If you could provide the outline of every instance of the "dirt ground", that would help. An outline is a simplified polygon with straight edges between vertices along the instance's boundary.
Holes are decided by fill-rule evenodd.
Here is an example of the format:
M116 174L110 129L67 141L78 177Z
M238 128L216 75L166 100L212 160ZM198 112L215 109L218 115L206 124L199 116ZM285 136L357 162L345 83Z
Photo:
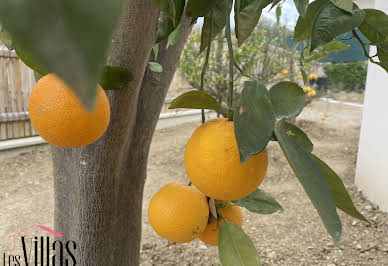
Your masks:
M343 236L340 247L336 247L331 240L311 203L289 167L280 149L276 143L271 142L268 147L270 162L268 173L261 188L275 197L284 208L283 212L270 215L256 215L244 210L244 223L243 228L252 238L264 265L388 265L388 214L380 211L376 206L365 199L360 191L353 185L361 117L362 113L360 108L315 101L306 108L296 123L307 132L314 144L314 153L328 163L343 179L358 209L370 220L371 224L362 223L345 215L339 211L343 225ZM141 252L141 265L219 265L218 252L216 247L210 247L197 240L184 244L175 244L161 238L151 229L147 216L147 208L153 194L162 186L173 181L187 182L183 161L185 145L189 137L198 124L192 123L173 128L160 130L155 133L150 155L148 174L145 190L143 212L143 234ZM51 157L48 151L25 154L0 161L0 239L32 224L42 224L53 227L53 186ZM0 241L0 252L7 247L5 241ZM326 113L330 114L326 122L320 119Z
M340 91L338 92L330 92L324 97L331 98L332 98L336 100L350 102L356 103L360 103L362 104L364 100L364 92L360 93L361 92L350 92Z

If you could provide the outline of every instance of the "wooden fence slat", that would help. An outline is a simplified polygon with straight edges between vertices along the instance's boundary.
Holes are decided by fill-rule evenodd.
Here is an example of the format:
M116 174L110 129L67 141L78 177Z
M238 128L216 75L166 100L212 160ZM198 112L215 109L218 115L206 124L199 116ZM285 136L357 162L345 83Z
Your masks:
M19 59L15 59L15 81L17 90L15 92L15 103L16 111L19 112L25 111L23 110L22 99L22 90L24 89L22 85L21 76L21 72L20 61ZM19 121L16 123L17 133L18 137L25 137L24 121Z
M29 68L19 59L14 51L0 50L0 140L3 140L13 138L25 137L37 135L33 128L29 119L26 115L28 110L28 99L31 91L35 83L34 72Z
M6 58L0 58L0 108L0 112L2 113L7 113L6 106L8 106L8 59ZM4 140L7 139L7 124L3 122L0 122L0 140Z

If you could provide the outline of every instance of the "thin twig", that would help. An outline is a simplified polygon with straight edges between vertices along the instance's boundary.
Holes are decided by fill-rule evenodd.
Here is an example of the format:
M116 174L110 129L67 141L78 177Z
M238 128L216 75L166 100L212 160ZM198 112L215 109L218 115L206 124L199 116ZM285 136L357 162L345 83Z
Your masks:
M248 74L244 73L242 69L237 63L237 62L234 61L234 66L238 69L242 76L248 77L252 79L256 79L254 77Z
M232 113L233 105L233 90L234 68L234 61L233 46L231 37L230 20L230 0L224 0L225 6L225 13L226 23L225 34L227 41L228 45L229 57L229 89L228 110L228 120L231 121L233 120L233 111Z
M208 42L208 46L207 46L205 62L201 73L200 90L203 91L204 89L204 79L208 66L209 57L211 48L212 37L213 33L213 13L211 9L210 18L210 34ZM205 122L205 113L204 109L201 110L202 124L206 123Z

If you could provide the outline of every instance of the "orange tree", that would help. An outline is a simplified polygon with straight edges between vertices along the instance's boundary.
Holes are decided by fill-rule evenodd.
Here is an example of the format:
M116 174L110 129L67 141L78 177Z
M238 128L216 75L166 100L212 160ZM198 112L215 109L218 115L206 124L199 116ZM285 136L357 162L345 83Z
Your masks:
M269 141L277 141L335 243L339 243L342 230L337 208L360 220L366 221L353 204L340 178L322 161L313 154L313 145L302 130L286 120L300 114L305 103L305 93L296 83L280 81L268 90L262 81L249 73L242 73L249 78L242 85L241 99L233 111L234 71L242 71L235 62L230 25L230 7L234 6L235 33L239 46L243 44L259 21L263 8L278 5L281 0L234 0L199 0L82 0L43 0L27 1L1 0L0 5L1 37L4 43L14 49L20 58L40 75L54 73L62 79L75 95L86 111L95 112L98 82L106 92L110 105L110 124L102 137L90 145L66 149L52 146L55 186L55 229L78 244L75 254L79 265L139 265L142 199L150 143L163 102L185 42L197 17L204 17L202 36L207 59L213 38L224 29L229 53L228 86L228 109L222 110L215 99L202 91L196 90L180 96L171 104L171 108L186 108L209 109L225 113L233 128L234 138L241 167L252 157L263 152ZM351 31L353 35L363 46L376 45L378 54L371 56L363 49L370 61L388 70L388 16L382 11L371 9L360 10L351 0L317 0L310 3L306 0L293 0L300 15L294 31L294 40L306 42L299 61L299 66L306 82L305 63L326 55L332 50L342 49L334 39L340 34ZM209 207L213 216L223 220L219 224L218 246L221 262L225 265L260 265L259 257L249 237L235 223L225 220L221 211L214 210L214 199L209 199ZM250 195L227 204L239 205L257 213L269 214L281 208L273 198L257 188ZM201 75L202 89L208 63L206 59ZM370 42L364 43L356 31L357 27ZM47 106L54 100L48 97ZM205 210L201 217L208 217Z

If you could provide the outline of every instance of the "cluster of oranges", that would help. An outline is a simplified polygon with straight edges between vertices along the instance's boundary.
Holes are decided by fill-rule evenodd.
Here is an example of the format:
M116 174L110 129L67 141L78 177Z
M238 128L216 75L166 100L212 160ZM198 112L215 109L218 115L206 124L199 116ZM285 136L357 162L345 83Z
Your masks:
M316 91L311 88L310 86L307 86L303 88L303 90L307 95L308 97L312 97L316 96Z
M101 137L108 127L110 120L110 105L107 96L102 88L98 85L97 92L96 103L93 111L89 111L85 108L72 91L59 77L54 74L48 74L39 80L35 85L30 95L29 102L29 115L33 126L37 133L50 144L59 147L66 148L70 148L88 145L94 142Z
M238 200L251 194L263 181L268 165L268 157L266 149L250 158L244 163L240 163L239 152L234 133L234 123L223 118L217 118L207 122L196 129L186 145L184 164L189 179L193 186L189 186L175 182L165 185L154 195L149 205L148 212L150 224L159 235L171 241L180 243L192 241L197 238L210 245L217 246L219 229L225 219L241 227L243 219L240 207L233 204L231 200Z
M286 75L290 72L286 69L284 69L280 72L282 73L277 73L275 77L278 79L280 79L282 76L283 75L281 74Z
M318 75L317 75L313 73L309 75L309 80L318 80Z

